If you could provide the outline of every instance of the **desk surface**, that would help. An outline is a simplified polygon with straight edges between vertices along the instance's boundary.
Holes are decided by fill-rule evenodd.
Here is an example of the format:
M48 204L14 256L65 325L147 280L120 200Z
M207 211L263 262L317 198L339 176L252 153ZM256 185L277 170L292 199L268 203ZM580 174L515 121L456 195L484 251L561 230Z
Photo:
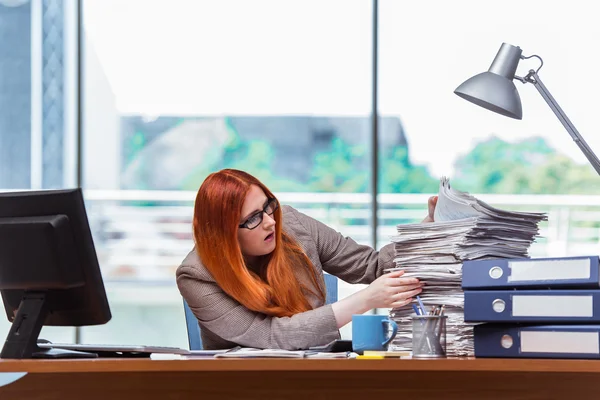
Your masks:
M266 398L311 400L336 398L365 400L365 396L409 396L421 399L509 399L600 398L600 362L583 360L487 359L407 360L393 359L374 360L256 359L197 359L175 360L123 359L96 359L92 360L0 360L0 373L26 373L23 377L0 388L0 399L113 399L176 399L180 398L225 399L229 398L262 399Z
M59 373L132 372L227 371L361 371L426 371L435 372L454 371L474 371L517 372L592 373L600 375L600 362L596 360L559 360L537 359L487 359L461 358L433 360L387 359L319 359L194 359L172 360L154 360L138 358L132 359L116 359L99 359L65 360L0 360L0 372Z

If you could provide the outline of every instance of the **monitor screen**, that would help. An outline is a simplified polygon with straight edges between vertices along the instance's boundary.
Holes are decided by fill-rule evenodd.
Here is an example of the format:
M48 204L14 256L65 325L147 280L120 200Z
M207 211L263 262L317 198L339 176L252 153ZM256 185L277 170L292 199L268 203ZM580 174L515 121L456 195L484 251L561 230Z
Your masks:
M80 326L105 324L112 318L89 225L81 189L59 190L8 192L0 193L0 291L8 319L13 323L0 357L5 358L58 357L62 355L51 349L40 349L36 344L43 325L64 326Z

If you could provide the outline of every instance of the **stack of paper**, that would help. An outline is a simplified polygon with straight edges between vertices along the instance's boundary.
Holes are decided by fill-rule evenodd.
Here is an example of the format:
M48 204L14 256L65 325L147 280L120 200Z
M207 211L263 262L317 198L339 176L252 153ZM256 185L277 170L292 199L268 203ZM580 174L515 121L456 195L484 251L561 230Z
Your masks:
M528 249L538 235L540 222L547 219L546 213L535 213L508 211L495 208L467 193L451 188L448 178L443 177L440 181L438 200L434 216L435 223L397 225L398 235L391 238L395 245L396 254L395 267L385 271L405 270L405 277L416 277L426 284L420 297L425 305L446 305L447 325L447 355L473 356L473 341L472 324L466 324L463 317L464 297L461 287L462 275L462 261L467 260L491 258L519 258L528 257ZM410 350L412 346L412 328L410 316L414 314L410 306L402 309L391 310L390 316L398 325L400 331L390 346L391 350Z

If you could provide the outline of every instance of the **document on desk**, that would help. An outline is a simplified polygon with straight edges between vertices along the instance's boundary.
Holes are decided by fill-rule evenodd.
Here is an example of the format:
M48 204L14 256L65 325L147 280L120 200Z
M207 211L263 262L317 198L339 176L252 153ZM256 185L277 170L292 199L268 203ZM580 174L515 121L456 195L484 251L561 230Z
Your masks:
M350 352L321 352L309 350L295 350L269 349L245 348L241 347L224 353L215 354L215 358L348 358L351 356Z
M150 358L154 360L174 360L197 359L234 358L309 358L314 359L347 358L353 358L357 354L350 352L323 352L312 350L299 350L295 351L276 349L264 349L236 347L231 349L215 350L197 350L189 351L185 354L165 353L154 353L150 354Z
M214 358L218 354L222 354L230 351L233 349L221 349L219 350L186 350L182 352L178 353L151 353L150 358L154 360L170 360L189 359L210 358Z
M271 358L304 358L305 352L301 350L297 351L284 350L278 349L268 349L248 348L240 347L232 350L228 352L214 355L217 358L262 358L266 357Z

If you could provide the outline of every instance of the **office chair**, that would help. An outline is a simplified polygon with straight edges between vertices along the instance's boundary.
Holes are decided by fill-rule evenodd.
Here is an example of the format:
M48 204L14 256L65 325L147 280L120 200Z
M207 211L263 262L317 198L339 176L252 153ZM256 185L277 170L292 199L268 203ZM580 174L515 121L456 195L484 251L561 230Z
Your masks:
M197 319L189 307L184 298L183 300L184 309L187 328L189 346L190 350L202 350L202 344L200 328ZM331 304L337 301L338 297L338 278L333 275L328 274L324 274L324 278L326 287L326 304Z

